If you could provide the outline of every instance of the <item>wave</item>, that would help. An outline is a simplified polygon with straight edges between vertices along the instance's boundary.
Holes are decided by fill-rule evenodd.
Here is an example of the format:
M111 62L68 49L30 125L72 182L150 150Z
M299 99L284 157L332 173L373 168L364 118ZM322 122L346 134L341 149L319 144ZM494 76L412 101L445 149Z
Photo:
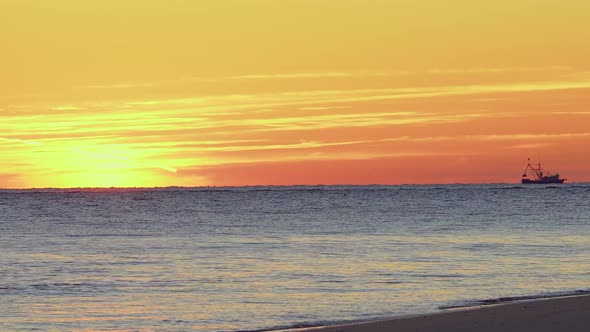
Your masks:
M279 325L267 328L256 329L240 330L235 331L238 332L266 332L287 330L296 329L305 329L317 327L338 325L345 324L358 323L366 320L344 320L332 321L326 320L328 321L310 321L296 322L291 324Z
M527 189L526 187L522 186L513 186L509 187L502 187L490 188L490 190L518 190Z
M494 298L490 299L465 301L461 303L445 306L441 306L437 308L442 310L466 308L490 305L494 305L508 303L523 301L537 300L571 296L584 295L590 294L590 289L588 290L578 290L566 292L560 292L544 293L533 295L515 296Z

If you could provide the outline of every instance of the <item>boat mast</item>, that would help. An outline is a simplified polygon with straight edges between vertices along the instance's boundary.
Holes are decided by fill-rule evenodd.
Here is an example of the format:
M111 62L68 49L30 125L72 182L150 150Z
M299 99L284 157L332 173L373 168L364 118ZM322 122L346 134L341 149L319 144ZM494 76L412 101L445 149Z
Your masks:
M531 165L531 161L529 156L528 160L528 163L523 174L523 177L526 177L529 169L531 170L532 175L536 176L537 179L541 179L543 176L543 172L541 168L541 164L539 159L538 165L537 163L538 168L535 168L535 167Z
M530 162L530 158L529 156L527 165L523 173L523 178L527 177L528 170L531 169L531 170L534 174L534 169L531 165Z

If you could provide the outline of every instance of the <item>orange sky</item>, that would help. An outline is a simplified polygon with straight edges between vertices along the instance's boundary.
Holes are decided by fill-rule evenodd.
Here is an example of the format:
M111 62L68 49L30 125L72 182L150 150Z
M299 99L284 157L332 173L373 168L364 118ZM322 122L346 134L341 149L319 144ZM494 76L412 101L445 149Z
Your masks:
M518 182L527 158L541 156L546 166L572 181L590 181L590 42L590 2L583 0L485 1L309 0L171 0L163 1L117 0L87 1L71 0L1 0L0 13L0 188L42 187L178 186L283 184L358 184Z

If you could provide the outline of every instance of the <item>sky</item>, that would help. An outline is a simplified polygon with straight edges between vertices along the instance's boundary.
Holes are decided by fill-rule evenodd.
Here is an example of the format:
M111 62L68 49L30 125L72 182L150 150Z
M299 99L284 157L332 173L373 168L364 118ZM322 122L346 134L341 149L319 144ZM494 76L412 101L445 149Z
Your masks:
M0 188L71 187L234 186L238 185L464 183L519 182L528 158L543 160L544 166L573 182L590 181L590 36L590 2L583 0L412 1L392 0L96 0L0 0Z

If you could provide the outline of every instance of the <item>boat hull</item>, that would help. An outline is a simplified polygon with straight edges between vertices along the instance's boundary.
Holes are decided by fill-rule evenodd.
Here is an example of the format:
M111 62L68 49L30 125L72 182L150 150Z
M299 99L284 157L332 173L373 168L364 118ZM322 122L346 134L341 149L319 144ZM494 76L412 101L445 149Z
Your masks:
M560 184L565 182L565 179L553 178L543 178L541 179L536 180L526 179L522 179L522 184Z

